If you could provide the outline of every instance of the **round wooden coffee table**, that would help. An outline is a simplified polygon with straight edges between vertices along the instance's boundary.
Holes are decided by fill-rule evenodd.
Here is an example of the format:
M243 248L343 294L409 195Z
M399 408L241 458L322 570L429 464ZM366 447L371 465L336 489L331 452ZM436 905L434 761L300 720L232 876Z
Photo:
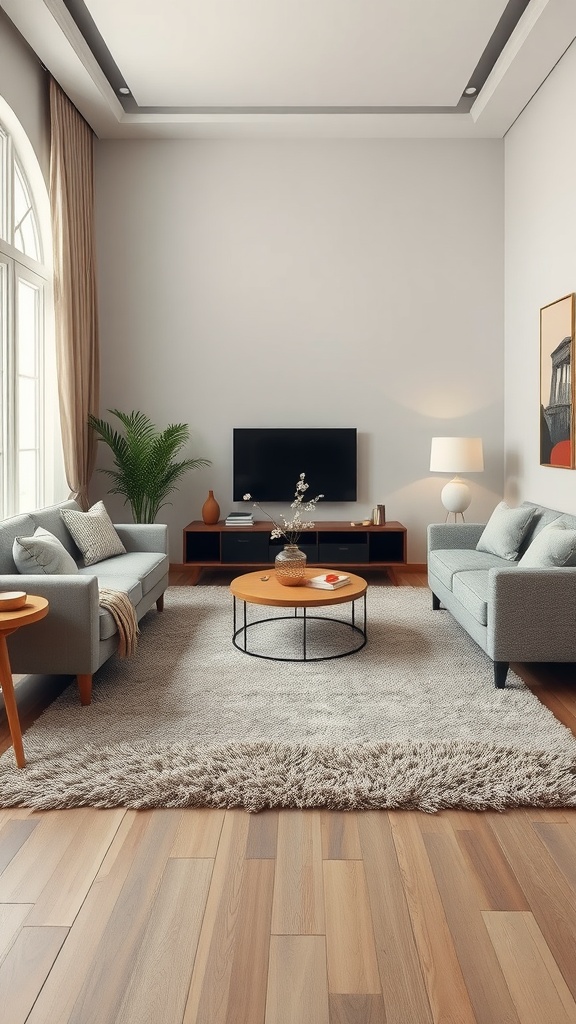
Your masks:
M280 661L322 661L346 656L361 650L367 642L366 592L368 582L355 574L347 573L350 579L349 583L335 590L319 589L306 586L284 586L276 580L274 568L243 574L231 581L230 588L233 597L233 631L232 642L237 649L251 656ZM279 623L288 618L297 618L302 624L302 657L285 657L267 654L248 649L248 633L253 627L266 623ZM350 629L354 643L349 649L311 658L307 649L307 623L312 618L328 623L335 622ZM276 616L248 621L247 608L248 604L291 609L294 615ZM352 606L350 620L334 617L311 615L308 610L345 604ZM306 571L307 578L341 570L308 567ZM362 599L363 613L361 626L356 622L355 601ZM243 602L243 613L238 626L237 599Z
M43 597L28 595L25 605L20 609L8 611L0 611L0 682L17 766L22 769L25 765L25 760L19 716L14 691L11 668L6 640L7 636L24 626L40 620L48 614L49 601Z

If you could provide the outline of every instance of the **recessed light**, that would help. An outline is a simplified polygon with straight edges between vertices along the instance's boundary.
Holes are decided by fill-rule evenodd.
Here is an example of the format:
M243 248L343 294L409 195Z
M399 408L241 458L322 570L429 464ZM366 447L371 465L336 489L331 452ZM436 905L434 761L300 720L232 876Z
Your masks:
M468 86L464 91L465 95L475 95L478 89L474 86Z
M121 86L120 88L119 86L118 92L123 95L130 95L130 90L129 88L125 86Z

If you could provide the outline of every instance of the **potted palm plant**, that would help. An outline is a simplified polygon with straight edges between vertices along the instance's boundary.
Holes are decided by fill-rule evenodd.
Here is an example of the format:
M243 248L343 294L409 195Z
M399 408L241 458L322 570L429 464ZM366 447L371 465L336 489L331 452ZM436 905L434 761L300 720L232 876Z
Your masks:
M125 503L130 505L134 523L153 523L159 511L167 503L166 498L176 487L176 481L188 470L211 465L210 461L203 458L176 460L176 456L190 438L189 425L181 423L170 424L161 432L144 413L136 411L124 413L116 409L107 410L119 420L124 429L123 433L103 419L90 415L88 421L100 440L108 445L114 458L114 469L99 469L114 482L109 492L125 495Z

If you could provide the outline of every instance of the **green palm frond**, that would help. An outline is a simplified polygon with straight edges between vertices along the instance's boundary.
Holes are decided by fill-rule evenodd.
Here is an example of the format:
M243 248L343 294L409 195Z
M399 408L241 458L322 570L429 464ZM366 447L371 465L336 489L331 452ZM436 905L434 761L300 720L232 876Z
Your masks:
M124 429L123 434L114 429L106 420L90 415L88 421L100 440L107 444L113 456L115 469L101 469L113 482L109 492L125 495L125 502L130 504L135 522L154 522L159 510L167 503L165 499L175 488L176 481L188 470L211 465L210 460L201 458L176 461L176 456L189 440L190 432L188 425L183 423L171 424L161 432L144 413L135 411L124 413L116 409L109 409L110 413L119 419Z

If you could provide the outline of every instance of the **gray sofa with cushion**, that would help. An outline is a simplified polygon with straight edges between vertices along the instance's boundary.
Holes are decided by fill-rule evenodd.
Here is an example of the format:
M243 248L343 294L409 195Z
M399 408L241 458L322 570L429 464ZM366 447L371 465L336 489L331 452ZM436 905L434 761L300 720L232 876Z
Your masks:
M525 501L514 513L521 517L521 509L526 510L529 521L517 547L513 544L503 547L506 557L476 547L489 528L482 524L433 524L428 527L428 578L434 610L444 606L494 662L494 685L504 688L509 662L576 662L576 565L574 561L576 517ZM561 558L556 553L558 545L549 541L562 540L564 547Z
M115 621L110 612L99 606L99 588L121 591L128 595L139 620L155 603L159 612L163 607L163 595L168 583L169 564L167 526L160 524L137 524L115 525L115 529L126 551L87 566L61 515L60 509L82 510L75 501L66 501L57 505L0 521L0 592L21 590L49 599L49 613L43 620L14 633L8 640L12 671L18 673L77 675L82 704L90 704L93 674L118 648L118 635ZM72 556L79 569L72 574L18 573L13 555L15 537L31 538L39 527L54 535Z

